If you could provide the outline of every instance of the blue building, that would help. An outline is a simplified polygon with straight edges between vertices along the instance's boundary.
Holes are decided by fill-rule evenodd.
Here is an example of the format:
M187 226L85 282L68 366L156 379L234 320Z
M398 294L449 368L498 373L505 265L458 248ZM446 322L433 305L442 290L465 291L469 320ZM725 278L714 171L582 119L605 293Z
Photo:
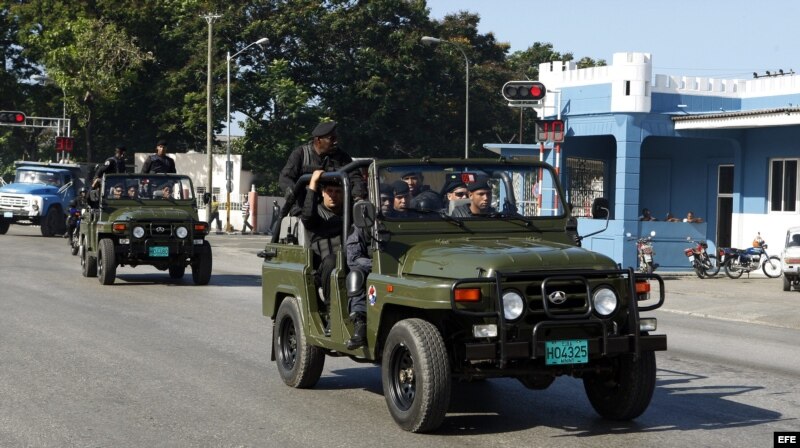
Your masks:
M656 260L665 270L690 269L682 250L690 246L686 239L707 240L710 247L749 247L758 232L769 244L769 253L778 255L783 246L787 227L800 225L800 198L798 180L800 152L800 76L789 74L741 80L653 75L650 53L616 53L610 66L578 69L573 61L540 64L540 80L549 91L538 111L540 118L559 118L565 121L565 138L562 144L546 143L542 152L545 160L559 168L567 199L573 204L581 235L603 227L604 221L591 218L591 203L598 196L609 200L611 216L608 230L584 242L585 246L609 255L624 266L636 265L636 245L625 237L656 233ZM487 144L483 146L502 155L540 157L540 145ZM702 223L666 222L668 212L681 219L689 212L704 219ZM642 209L647 207L659 221L639 221Z

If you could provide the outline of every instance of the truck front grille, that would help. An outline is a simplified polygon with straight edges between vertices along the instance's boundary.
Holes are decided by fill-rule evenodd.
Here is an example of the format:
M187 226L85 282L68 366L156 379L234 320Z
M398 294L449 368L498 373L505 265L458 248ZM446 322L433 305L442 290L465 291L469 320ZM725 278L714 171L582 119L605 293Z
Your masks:
M0 207L7 209L20 209L18 210L26 209L29 205L29 201L23 196L19 196L3 194L0 197Z

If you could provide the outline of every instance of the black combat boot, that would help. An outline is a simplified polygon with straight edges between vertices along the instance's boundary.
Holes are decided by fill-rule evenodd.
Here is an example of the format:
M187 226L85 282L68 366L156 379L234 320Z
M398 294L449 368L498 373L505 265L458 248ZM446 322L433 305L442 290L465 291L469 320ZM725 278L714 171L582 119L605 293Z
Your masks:
M353 335L347 342L347 349L352 350L366 345L366 314L362 312L353 312L350 316L354 328Z

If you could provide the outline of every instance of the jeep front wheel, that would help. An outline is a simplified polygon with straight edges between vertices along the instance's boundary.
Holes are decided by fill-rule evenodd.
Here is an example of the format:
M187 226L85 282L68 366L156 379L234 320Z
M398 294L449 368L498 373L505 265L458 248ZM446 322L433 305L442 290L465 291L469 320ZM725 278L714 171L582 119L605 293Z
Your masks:
M82 273L84 277L93 277L97 276L97 259L94 257L88 255L88 251L86 245L86 238L82 236L79 248L79 255L81 263L82 269Z
M324 365L325 355L321 348L308 344L300 315L300 307L297 299L293 297L286 297L281 304L276 315L273 333L273 351L276 355L276 364L280 375L285 384L294 388L312 388L320 378Z
M212 270L212 250L209 241L204 241L199 253L198 258L191 263L192 271L192 276L193 280L196 285L207 285L210 281Z
M170 278L175 279L180 279L184 276L185 272L185 266L183 265L170 265L168 269Z
M633 355L623 355L613 361L613 368L610 373L602 374L594 374L584 377L584 387L588 398L592 406L598 414L607 419L622 421L634 419L642 414L648 406L651 400L655 386L656 370L655 353L651 351L641 353L639 357L635 359Z
M422 432L434 430L441 425L449 405L451 386L450 367L445 346L440 333L434 325L421 319L405 319L392 326L384 346L382 362L382 381L384 394L390 413L396 422L402 429L412 432Z
M106 285L114 284L116 273L116 262L114 250L114 242L110 239L106 238L101 240L99 246L97 264L97 275L101 284Z
M2 221L4 222L0 222L0 235L6 234L9 229L10 225L10 222L6 221Z

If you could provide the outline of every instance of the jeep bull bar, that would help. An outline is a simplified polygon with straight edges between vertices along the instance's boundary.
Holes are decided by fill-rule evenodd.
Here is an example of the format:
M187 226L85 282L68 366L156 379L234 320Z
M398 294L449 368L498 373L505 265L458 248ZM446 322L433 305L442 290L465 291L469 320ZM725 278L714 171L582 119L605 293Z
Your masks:
M466 358L470 360L496 360L502 369L510 359L530 358L535 359L543 357L545 353L545 343L540 334L545 330L555 328L579 328L598 327L601 331L600 337L588 340L589 353L604 356L611 354L631 353L637 358L642 351L661 351L667 348L665 335L641 335L639 311L653 311L663 305L665 297L664 280L657 274L636 273L632 267L626 270L570 270L557 273L547 272L533 272L505 273L496 271L488 276L456 280L451 287L450 298L451 310L457 315L472 318L494 318L497 322L497 342L469 342L465 344ZM522 281L541 281L541 293L538 298L545 318L533 326L531 341L509 341L507 335L511 324L505 319L503 301L503 287L506 282L517 282ZM628 324L629 334L609 335L609 325L616 329L617 324L610 318L601 318L594 315L591 288L588 280L609 280L616 278L624 278L628 290L616 292L627 297ZM585 305L573 312L560 313L549 305L546 292L547 284L562 281L582 283L586 291ZM478 311L459 308L456 299L456 291L460 285L468 284L472 285L492 283L495 299L495 311ZM659 295L657 303L639 307L636 282L655 279L659 284ZM523 299L527 308L534 302Z

